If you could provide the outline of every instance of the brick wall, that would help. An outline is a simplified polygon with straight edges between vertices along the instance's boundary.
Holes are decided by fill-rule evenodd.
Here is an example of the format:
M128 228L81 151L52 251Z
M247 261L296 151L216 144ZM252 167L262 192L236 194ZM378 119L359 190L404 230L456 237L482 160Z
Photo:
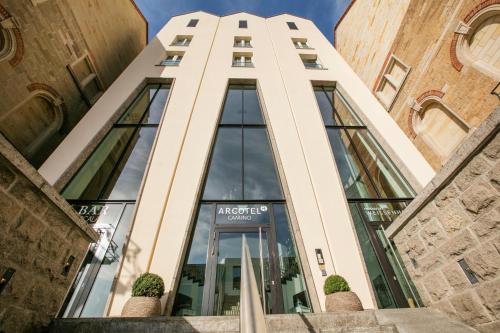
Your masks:
M56 314L87 250L89 242L97 238L96 234L44 180L7 142L4 137L0 136L0 276L9 268L15 269L15 272L0 294L0 333L37 332L44 328ZM69 257L74 255L75 259L66 275L61 274Z
M499 132L500 116L500 108L497 109L473 135L464 143L453 157L387 231L394 240L406 267L426 306L438 309L471 325L483 332L500 332L500 136ZM479 282L471 283L458 263L460 259L464 259Z

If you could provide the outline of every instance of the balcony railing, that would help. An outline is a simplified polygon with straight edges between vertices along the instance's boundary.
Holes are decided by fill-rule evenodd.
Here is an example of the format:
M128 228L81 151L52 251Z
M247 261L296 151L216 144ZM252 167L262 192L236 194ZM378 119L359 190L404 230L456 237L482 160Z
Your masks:
M177 41L173 43L172 42L172 46L188 46L190 45L190 41L189 40L187 41Z
M249 42L242 44L239 42L235 42L233 46L234 47L248 48L252 48L252 45L249 43L251 42Z
M254 66L252 61L233 61L232 66L235 67L254 67Z
M295 47L298 49L314 49L308 45L302 44L304 45L295 44Z
M179 66L179 65L181 61L182 60L164 60L160 62L160 65L165 66Z
M317 63L309 62L304 62L304 64L305 68L312 69L324 69L324 68L321 64Z

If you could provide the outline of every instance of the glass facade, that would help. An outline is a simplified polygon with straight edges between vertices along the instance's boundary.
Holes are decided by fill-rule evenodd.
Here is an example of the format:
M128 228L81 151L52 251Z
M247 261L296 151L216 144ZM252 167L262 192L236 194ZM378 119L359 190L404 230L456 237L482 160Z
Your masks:
M99 317L104 315L106 304L118 266L126 236L131 221L135 203L160 121L164 110L170 87L162 84L150 84L145 87L115 124L61 193L72 205L75 209L101 236L98 243L92 244L66 302L64 317Z
M290 228L290 222L283 193L255 86L231 85L228 89L208 167L204 186L190 244L182 270L173 308L173 315L237 315L239 311L241 252L242 237L246 236L262 302L266 313L310 312L309 300L294 240Z
M342 183L349 205L365 262L379 308L390 308L414 306L420 304L418 296L399 259L394 245L385 236L383 231L398 216L415 194L413 190L397 169L339 90L332 87L316 86L314 91Z

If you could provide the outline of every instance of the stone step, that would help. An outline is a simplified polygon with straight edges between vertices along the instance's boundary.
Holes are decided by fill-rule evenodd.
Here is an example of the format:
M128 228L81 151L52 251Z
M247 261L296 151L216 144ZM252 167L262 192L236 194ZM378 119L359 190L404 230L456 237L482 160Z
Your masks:
M389 310L367 310L360 312L297 314L267 315L266 319L269 333L422 333L477 333L477 331L464 324L450 319L437 311L428 309L393 309ZM210 317L166 317L144 318L95 318L57 319L51 324L50 333L188 333L234 333L239 332L239 318L234 316L214 316Z

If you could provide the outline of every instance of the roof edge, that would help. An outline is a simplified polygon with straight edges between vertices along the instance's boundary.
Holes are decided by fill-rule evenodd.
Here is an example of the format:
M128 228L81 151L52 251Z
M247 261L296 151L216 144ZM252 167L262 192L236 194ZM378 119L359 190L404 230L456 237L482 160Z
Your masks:
M146 46L148 44L149 32L149 23L138 6L135 2L135 0L130 0L130 1L134 8L138 13L145 23L146 27L146 31L145 36L146 37L145 42Z
M341 23L352 7L355 4L356 0L352 0L350 4L346 9L334 27L333 32L334 44L334 48L336 48L337 40L336 35L336 31L338 27Z

